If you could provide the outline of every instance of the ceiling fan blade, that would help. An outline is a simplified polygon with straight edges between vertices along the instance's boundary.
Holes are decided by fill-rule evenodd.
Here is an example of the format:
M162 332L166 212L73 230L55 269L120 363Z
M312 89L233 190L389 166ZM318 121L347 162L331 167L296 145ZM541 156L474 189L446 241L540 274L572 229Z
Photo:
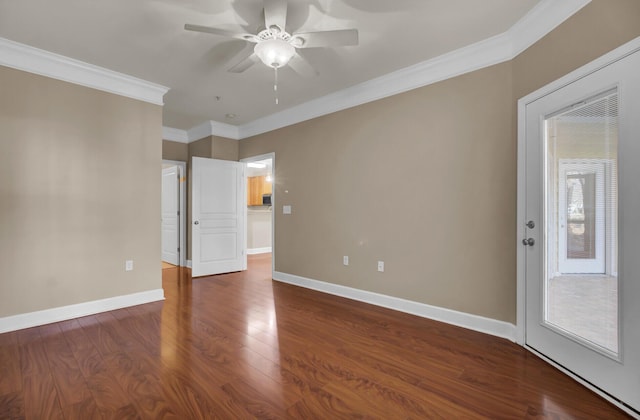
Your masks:
M298 48L308 48L338 46L349 46L358 45L358 33L357 29L346 29L344 30L339 30L299 33L294 34L292 38L291 44Z
M287 0L264 0L265 25L268 30L275 26L278 27L281 32L285 31L287 11Z
M240 39L245 41L257 43L259 39L256 35L241 33L237 33L212 27L204 26L189 24L185 24L185 29L191 31L207 33L233 38Z
M317 76L319 74L317 70L300 54L296 53L293 57L288 64L294 71L304 77L308 77L308 78Z
M239 73L243 72L255 64L260 60L258 56L254 53L253 53L242 60L230 68L229 67L228 72Z

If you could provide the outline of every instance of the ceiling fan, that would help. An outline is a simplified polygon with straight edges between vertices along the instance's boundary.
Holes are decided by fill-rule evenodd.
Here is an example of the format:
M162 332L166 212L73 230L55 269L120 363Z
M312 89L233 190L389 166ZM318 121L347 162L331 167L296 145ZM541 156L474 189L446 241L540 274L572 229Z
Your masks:
M301 74L309 73L310 65L297 53L296 49L341 46L352 46L358 44L358 29L350 29L295 33L291 34L286 31L287 0L263 0L265 21L265 29L256 34L236 33L214 27L186 24L184 29L192 31L209 33L232 38L240 39L248 42L255 43L254 52L227 70L231 72L240 73L246 70L259 61L272 68L276 69L276 79L278 69L290 63L293 69ZM296 60L289 62L294 56Z

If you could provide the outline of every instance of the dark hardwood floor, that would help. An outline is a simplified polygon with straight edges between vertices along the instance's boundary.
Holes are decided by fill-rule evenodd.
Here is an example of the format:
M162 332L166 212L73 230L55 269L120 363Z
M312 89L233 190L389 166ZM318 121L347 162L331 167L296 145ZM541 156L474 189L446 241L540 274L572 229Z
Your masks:
M307 418L327 419L358 418L400 419L453 418L627 418L624 413L517 345L505 340L425 319L270 281L270 255L250 256L250 271L190 280L189 270L176 268L162 270L166 300L54 324L0 335L0 419L75 419L176 418L180 419Z

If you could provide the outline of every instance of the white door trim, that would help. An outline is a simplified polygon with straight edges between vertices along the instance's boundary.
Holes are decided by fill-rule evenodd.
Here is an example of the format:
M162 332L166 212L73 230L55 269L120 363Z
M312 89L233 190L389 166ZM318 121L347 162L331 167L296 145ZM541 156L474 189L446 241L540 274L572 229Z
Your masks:
M276 167L275 152L272 152L264 154L241 159L240 162L246 163L268 159L272 159L272 174L273 178L272 197L272 204L271 221L272 225L271 234L272 238L271 239L272 265L271 263L272 271L272 278L274 277L275 269L275 257L276 253L275 238L275 233L276 223L275 217L277 201L276 196L276 182L277 178L276 171ZM245 253L246 251L246 245L248 242L245 238ZM246 193L245 196L245 209L247 208L246 204ZM245 172L245 186L246 184L246 170ZM244 234L247 234L248 229L246 229Z
M179 175L179 209L180 213L179 224L180 233L179 238L179 246L180 250L179 255L179 266L186 267L186 249L185 245L186 241L186 220L187 218L185 206L186 200L186 162L170 160L162 160L162 164L168 164L177 166Z
M517 179L517 224L516 229L517 235L516 239L517 253L517 299L516 342L531 351L537 354L534 350L525 346L526 328L525 321L526 315L525 248L522 244L522 240L527 237L526 220L526 137L526 107L535 101L624 58L640 50L640 36L580 68L518 100L518 147L517 162L518 166ZM631 415L638 415L626 406L546 357L544 359L604 398Z

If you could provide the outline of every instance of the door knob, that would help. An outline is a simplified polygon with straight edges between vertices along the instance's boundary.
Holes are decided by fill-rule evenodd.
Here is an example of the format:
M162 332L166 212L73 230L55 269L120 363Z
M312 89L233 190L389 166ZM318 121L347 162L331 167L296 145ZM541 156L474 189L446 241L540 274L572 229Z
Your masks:
M199 225L199 221L194 221L195 226L196 225Z
M528 246L533 246L535 244L535 240L532 238L526 238L522 240L523 245Z
M535 226L535 224L533 220L531 220L527 222L526 227L530 229L533 229Z

